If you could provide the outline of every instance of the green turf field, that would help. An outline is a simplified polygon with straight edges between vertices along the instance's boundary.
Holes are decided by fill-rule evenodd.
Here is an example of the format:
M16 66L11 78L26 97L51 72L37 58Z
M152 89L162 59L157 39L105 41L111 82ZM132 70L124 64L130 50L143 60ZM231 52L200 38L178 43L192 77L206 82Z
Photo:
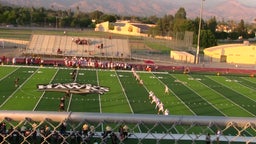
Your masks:
M154 104L151 104L148 98L148 92L153 91L158 98L164 103L164 107L169 109L171 115L190 115L215 116L255 117L256 99L255 95L256 87L256 78L241 76L223 76L196 74L179 74L169 73L136 71L145 84L143 85L138 84L131 71L99 70L101 69L78 69L75 82L80 83L98 85L107 87L111 90L102 95L96 94L73 94L65 100L65 110L75 112L117 113L158 114ZM0 110L20 110L43 111L59 111L60 98L64 96L64 93L58 92L46 92L37 90L37 84L66 83L74 82L70 75L73 69L69 68L32 67L31 67L22 67L0 66ZM168 86L170 90L169 94L164 94L164 85ZM19 77L19 86L15 87L14 80Z

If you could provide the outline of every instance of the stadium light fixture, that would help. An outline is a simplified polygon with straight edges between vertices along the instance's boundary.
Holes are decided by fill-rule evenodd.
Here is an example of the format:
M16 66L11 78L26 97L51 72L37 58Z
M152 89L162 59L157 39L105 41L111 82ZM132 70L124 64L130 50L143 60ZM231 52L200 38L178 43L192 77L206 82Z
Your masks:
M201 4L200 13L199 22L198 35L197 44L196 55L195 59L196 57L195 63L198 64L199 62L199 58L200 44L200 36L201 32L202 18L203 6L203 2L206 0L201 0Z

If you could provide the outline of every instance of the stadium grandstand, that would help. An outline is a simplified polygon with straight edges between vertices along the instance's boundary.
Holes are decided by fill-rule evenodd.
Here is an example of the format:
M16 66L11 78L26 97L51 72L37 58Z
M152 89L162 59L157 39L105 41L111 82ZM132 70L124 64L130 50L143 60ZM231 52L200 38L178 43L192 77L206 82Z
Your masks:
M78 37L54 35L37 35L35 34L31 36L31 39L27 46L27 47L24 53L27 54L33 55L56 56L65 56L88 57L98 57L119 58L130 58L131 54L129 47L128 40L129 39L119 39L107 38L85 37Z

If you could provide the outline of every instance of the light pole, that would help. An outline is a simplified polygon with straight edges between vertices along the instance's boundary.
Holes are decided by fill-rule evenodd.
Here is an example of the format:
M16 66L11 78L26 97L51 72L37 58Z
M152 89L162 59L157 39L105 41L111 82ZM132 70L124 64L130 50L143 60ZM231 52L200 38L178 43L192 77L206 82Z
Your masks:
M56 30L58 27L58 17L56 15L56 23L55 21L56 25Z
M196 54L196 58L195 63L198 64L199 62L199 58L200 44L200 37L201 31L202 19L203 5L203 1L204 1L206 0L201 0L201 5L200 12L199 23L198 34L197 45Z

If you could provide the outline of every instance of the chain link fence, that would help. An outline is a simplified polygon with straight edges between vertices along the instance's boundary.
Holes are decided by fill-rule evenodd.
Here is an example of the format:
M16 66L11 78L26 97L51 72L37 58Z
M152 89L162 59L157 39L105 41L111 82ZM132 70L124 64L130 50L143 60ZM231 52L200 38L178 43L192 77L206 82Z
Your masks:
M167 116L161 115L137 114L109 114L89 113L71 112L21 111L1 111L0 114L1 130L0 139L1 143L72 143L76 144L81 143L100 143L105 144L110 143L114 144L121 143L171 143L181 144L188 143L198 144L203 143L208 140L214 143L244 143L249 144L256 143L256 118L228 117L204 116L177 116L171 115Z

